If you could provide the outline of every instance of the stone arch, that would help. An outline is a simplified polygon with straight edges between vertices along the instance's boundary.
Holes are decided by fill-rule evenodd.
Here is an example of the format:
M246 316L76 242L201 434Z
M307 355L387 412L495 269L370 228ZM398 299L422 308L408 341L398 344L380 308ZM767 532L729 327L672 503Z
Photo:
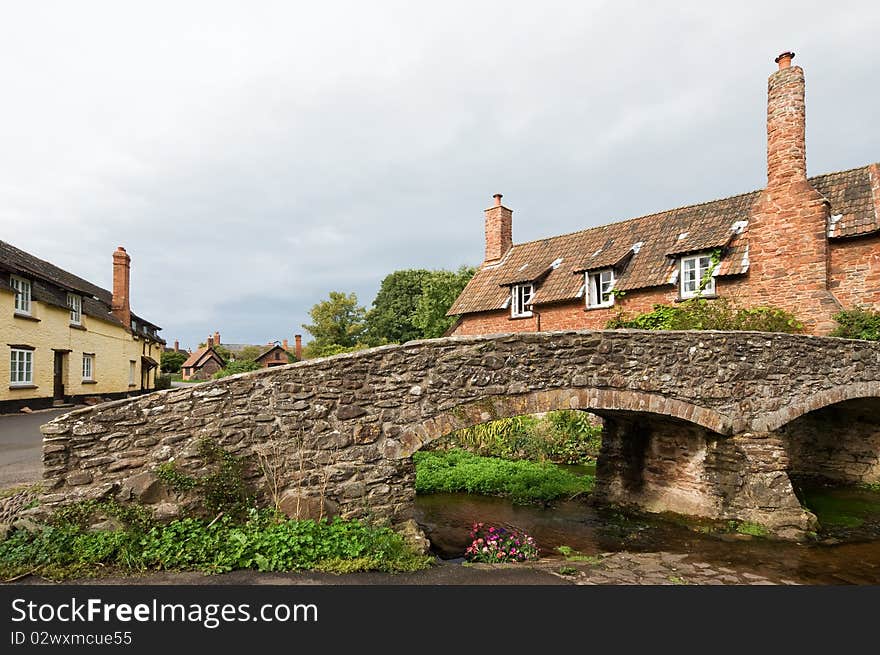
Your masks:
M867 398L880 398L880 381L866 381L842 385L819 391L783 408L765 415L756 417L752 422L752 430L758 432L767 432L774 431L799 418L811 412L846 401Z
M475 400L466 400L410 427L397 439L386 440L384 455L390 459L401 459L409 457L423 446L455 430L504 418L557 410L620 411L662 415L686 421L723 436L732 434L732 420L721 413L683 401L652 393L638 391L577 388L560 388L513 395L488 396Z

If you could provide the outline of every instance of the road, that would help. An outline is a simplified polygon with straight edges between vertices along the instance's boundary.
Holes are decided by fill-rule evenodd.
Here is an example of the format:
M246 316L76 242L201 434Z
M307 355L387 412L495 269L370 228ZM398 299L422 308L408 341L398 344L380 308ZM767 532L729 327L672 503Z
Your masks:
M71 411L71 407L66 409L40 411L29 414L20 414L0 415L0 489L37 482L41 479L42 473L41 446L42 436L39 430L39 426L64 413Z

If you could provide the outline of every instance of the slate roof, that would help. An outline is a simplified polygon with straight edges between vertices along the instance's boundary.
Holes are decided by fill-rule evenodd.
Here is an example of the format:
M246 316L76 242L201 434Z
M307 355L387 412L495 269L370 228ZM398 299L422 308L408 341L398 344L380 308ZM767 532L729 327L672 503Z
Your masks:
M75 293L82 296L82 313L88 316L118 325L122 323L111 313L112 299L112 292L95 285L44 260L38 258L4 241L0 241L0 271L21 276L32 281L32 299L67 309L67 292ZM160 330L160 327L132 313L132 318L140 324ZM0 288L11 289L9 275L1 275L0 280ZM153 339L165 343L159 336L149 335Z
M499 263L482 267L471 280L446 314L451 316L506 308L510 298L509 285L537 280L533 303L545 304L582 298L584 281L583 271L616 266L618 270L615 288L623 291L660 286L670 283L676 263L675 257L688 253L723 248L723 253L717 276L741 275L748 271L748 221L752 206L761 191L674 209L562 235L514 245ZM833 238L851 237L880 231L880 222L874 206L871 175L880 170L876 164L864 167L810 178L810 183L831 202L831 218L828 235Z

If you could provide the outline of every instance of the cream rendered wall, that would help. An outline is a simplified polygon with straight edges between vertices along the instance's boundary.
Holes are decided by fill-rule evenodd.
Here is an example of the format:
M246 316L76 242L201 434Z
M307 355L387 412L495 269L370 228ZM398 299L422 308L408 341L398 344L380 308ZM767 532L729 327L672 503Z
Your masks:
M54 349L70 349L65 358L64 374L65 395L95 395L135 391L141 388L141 354L146 354L158 362L161 355L161 344L147 344L142 336L135 340L130 333L118 325L82 315L83 330L71 327L68 310L36 301L31 302L31 316L40 319L39 322L14 316L14 294L7 290L0 290L0 344L2 351L0 358L0 400L9 400L52 397L54 389L53 377ZM33 356L33 379L36 389L10 389L10 349L8 344L25 344L35 348ZM83 353L94 353L93 384L83 384L82 373ZM129 361L136 361L135 385L129 386ZM149 377L149 389L155 385L155 373Z

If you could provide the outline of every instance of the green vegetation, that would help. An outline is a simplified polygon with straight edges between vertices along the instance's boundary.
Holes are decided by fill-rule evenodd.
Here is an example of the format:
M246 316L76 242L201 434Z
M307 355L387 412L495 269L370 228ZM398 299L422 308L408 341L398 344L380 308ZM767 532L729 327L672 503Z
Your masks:
M572 576L577 575L578 569L574 567L566 566L562 566L557 569L557 572L561 575Z
M410 571L427 567L433 558L415 554L400 535L385 527L377 527L351 520L289 520L270 511L251 510L243 523L226 516L210 522L192 518L177 520L165 525L155 525L142 507L90 502L74 505L56 514L50 522L35 533L19 530L0 543L0 579L7 580L27 574L34 574L53 579L135 573L146 570L199 570L208 573L219 573L239 569L252 569L260 571L291 571L309 569L340 573L363 570ZM88 528L89 520L96 515L113 517L120 523L117 530L97 530Z
M263 367L258 363L252 360L240 359L236 359L236 360L228 362L225 367L213 374L213 379L218 379L232 375L261 369Z
M559 498L571 498L592 490L595 479L591 476L579 476L564 470L549 462L513 461L476 455L459 449L453 449L448 451L421 451L412 455L416 465L416 491L420 494L462 492L510 497L516 502L544 502Z
M565 410L546 413L543 417L523 416L501 419L455 431L438 443L438 447L449 445L485 456L516 460L549 461L566 464L578 464L593 461L598 454L601 443L601 427L592 423L589 414L579 411Z
M163 352L160 358L161 370L165 373L180 373L182 364L185 362L188 357L188 353L181 351L166 351L168 352Z
M598 564L603 559L599 556L591 555L586 555L581 553L566 545L561 545L556 548L557 551L565 557L566 561L575 562L582 562L592 564Z
M726 298L708 299L697 298L680 303L676 306L656 304L652 311L631 317L622 311L605 325L607 329L623 328L653 330L738 330L793 333L802 332L803 326L793 314L781 309L769 307L739 308Z
M800 494L803 504L816 515L821 526L825 528L857 528L869 521L875 522L880 521L880 496L875 489L870 486L857 486L840 488L818 487L801 490Z
M155 385L155 390L162 390L171 388L171 383L172 379L171 375L165 374L160 374L156 376Z
M853 309L839 312L833 318L839 324L830 336L876 341L880 341L880 312L857 307Z
M385 277L369 311L359 305L355 293L330 292L328 300L315 304L309 312L312 322L302 326L314 337L305 347L306 357L323 357L390 343L401 343L415 339L440 337L454 322L454 317L447 317L446 312L475 272L473 268L462 267L458 271L413 269L394 271Z
M765 537L770 534L769 530L765 527L759 524L750 522L732 522L731 529L737 533L745 535L760 537Z

